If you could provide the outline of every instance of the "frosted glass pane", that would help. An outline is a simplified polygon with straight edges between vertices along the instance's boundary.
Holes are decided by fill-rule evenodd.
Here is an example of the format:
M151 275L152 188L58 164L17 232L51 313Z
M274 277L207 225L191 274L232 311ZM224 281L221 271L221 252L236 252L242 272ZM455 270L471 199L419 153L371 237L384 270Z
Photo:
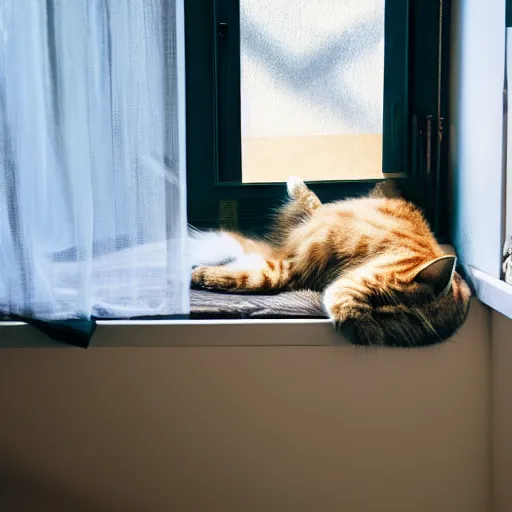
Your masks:
M384 0L252 0L240 0L241 59L242 175L244 182L284 181L289 174L299 175L307 180L376 178L382 176L382 131L384 63Z

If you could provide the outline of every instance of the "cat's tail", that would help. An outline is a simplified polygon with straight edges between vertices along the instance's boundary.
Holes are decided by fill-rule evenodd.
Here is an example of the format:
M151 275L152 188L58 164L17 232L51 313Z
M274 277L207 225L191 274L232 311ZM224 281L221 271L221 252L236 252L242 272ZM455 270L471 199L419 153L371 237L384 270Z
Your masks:
M192 269L197 266L222 265L241 257L244 253L244 249L238 240L228 232L220 231L201 231L189 225L188 232L188 255L189 265Z

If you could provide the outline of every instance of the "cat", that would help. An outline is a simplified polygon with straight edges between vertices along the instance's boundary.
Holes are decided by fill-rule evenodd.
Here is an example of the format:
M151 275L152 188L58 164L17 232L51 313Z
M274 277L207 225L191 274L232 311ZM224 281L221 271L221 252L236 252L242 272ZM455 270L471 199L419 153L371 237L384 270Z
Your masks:
M192 238L197 250L208 240L210 248L201 265L192 269L191 282L193 287L239 293L272 293L287 290L309 289L322 292L324 309L333 322L355 345L424 346L439 343L454 334L467 318L471 296L470 288L455 270L457 257L444 253L431 231L421 211L413 204L398 196L395 189L386 181L377 185L368 196L323 204L299 177L290 177L287 182L288 202L278 211L270 234L262 240L249 238L234 232L219 231L207 233L194 232Z

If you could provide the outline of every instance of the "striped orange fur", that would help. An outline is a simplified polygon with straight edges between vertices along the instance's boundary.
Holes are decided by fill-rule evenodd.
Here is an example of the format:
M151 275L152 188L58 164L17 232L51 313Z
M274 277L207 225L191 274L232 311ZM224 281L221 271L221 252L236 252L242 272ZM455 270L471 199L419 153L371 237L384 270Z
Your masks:
M228 233L242 248L243 255L227 264L194 268L191 284L211 289L235 292L274 292L293 289L310 289L322 292L325 309L336 326L341 328L354 343L364 345L418 346L431 344L444 340L461 326L467 315L471 294L468 286L455 271L456 257L444 254L419 209L395 194L384 181L367 197L324 204L299 178L289 178L288 184L289 201L277 214L273 230L266 240L254 240L235 233Z

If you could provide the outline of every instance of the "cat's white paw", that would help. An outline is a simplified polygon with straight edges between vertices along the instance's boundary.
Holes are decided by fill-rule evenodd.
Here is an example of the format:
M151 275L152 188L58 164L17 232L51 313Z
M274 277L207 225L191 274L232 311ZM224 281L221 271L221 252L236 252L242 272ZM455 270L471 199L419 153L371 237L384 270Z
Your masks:
M304 181L300 178L296 176L290 176L287 181L287 190L288 196L292 199L296 198L302 189L306 188Z

